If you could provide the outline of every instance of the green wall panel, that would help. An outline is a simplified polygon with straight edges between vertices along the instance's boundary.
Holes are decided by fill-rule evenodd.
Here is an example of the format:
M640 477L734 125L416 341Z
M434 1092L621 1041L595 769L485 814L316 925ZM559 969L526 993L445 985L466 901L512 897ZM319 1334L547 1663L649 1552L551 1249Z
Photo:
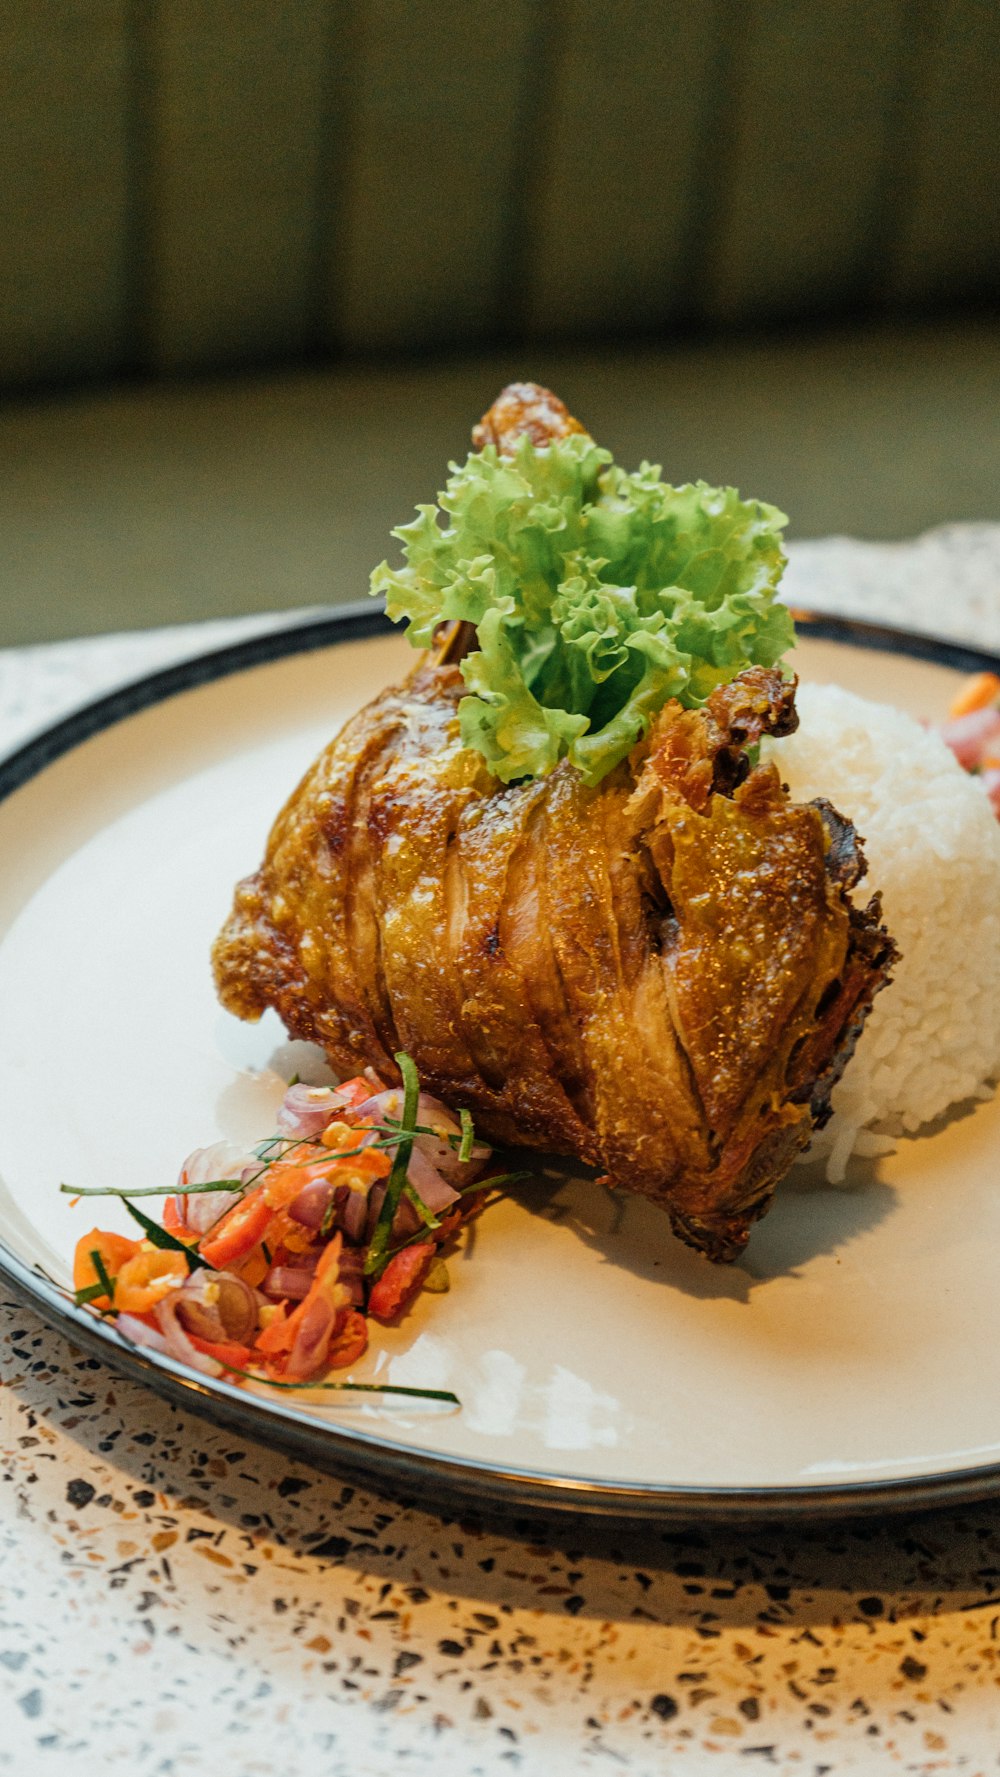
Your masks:
M499 14L460 0L0 0L0 388L145 369L177 372L296 359L318 348L372 355L441 346L597 337L697 320L733 324L958 302L1000 290L1000 0L749 0L737 7L720 0L511 0Z
M729 72L731 105L720 119L719 174L716 192L717 237L707 262L705 310L713 319L740 320L834 312L863 300L876 280L888 153L898 121L898 95L907 64L910 7L902 0L879 0L875 6L860 6L853 0L755 0L753 5L732 9Z
M524 98L529 88L533 30L542 10L537 0L508 0L501 15L458 0L363 0L358 12L357 53L341 235L332 252L329 294L331 331L348 347L365 351L489 337L497 329L518 192Z
M32 0L31 5L0 6L0 382L16 383L120 370L127 357L127 319L130 306L127 176L128 56L125 0Z
M651 328L690 306L690 235L697 211L704 142L711 123L715 92L715 67L723 9L722 0L691 6L684 0L626 0L614 7L597 0L572 0L556 10L551 76L537 151L525 319L534 333L557 335L598 332L609 324Z
M147 356L155 366L174 369L292 356L312 340L316 324L316 266L332 23L336 20L328 0L160 0L149 8L145 53L149 87Z
M915 303L966 291L1000 293L1000 0L945 0L938 6L926 42L913 127L909 189L900 194L903 220L896 254L887 279L889 297Z

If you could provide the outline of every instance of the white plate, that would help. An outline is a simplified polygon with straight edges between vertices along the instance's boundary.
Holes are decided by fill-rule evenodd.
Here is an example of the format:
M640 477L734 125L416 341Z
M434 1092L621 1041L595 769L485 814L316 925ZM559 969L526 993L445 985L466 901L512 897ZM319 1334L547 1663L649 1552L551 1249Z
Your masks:
M356 1398L323 1408L193 1377L168 1361L137 1353L46 1279L67 1283L73 1242L90 1225L133 1227L115 1200L72 1208L57 1186L168 1186L188 1149L224 1136L244 1141L268 1133L283 1079L303 1062L273 1019L243 1027L215 1003L207 956L237 877L256 866L272 816L311 759L345 717L411 663L408 647L370 610L257 641L164 674L71 720L9 762L0 814L0 1265L43 1315L165 1393L340 1471L434 1497L660 1516L848 1510L1000 1487L1000 1299L995 1284L1000 1235L997 1102L983 1104L859 1173L852 1191L829 1189L806 1169L792 1174L738 1266L716 1269L672 1239L665 1218L640 1201L617 1201L594 1183L541 1176L481 1219L452 1263L450 1294L423 1297L398 1329L377 1333L356 1377L455 1390L461 1411ZM897 638L827 622L828 639L805 638L795 660L803 677L834 681L921 714L942 713L958 678L957 651Z

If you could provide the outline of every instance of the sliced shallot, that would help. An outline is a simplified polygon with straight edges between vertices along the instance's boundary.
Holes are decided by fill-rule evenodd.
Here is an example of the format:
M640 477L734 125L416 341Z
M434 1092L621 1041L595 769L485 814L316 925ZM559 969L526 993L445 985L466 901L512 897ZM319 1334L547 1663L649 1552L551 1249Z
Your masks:
M408 1169L408 1179L428 1209L437 1214L450 1206L460 1195L442 1174L441 1170L429 1159L418 1138L411 1154Z
M445 1181L462 1183L474 1181L492 1151L486 1144L477 1143L468 1162L459 1160L460 1124L442 1102L423 1092L418 1098L417 1121L440 1133L429 1135L421 1133L414 1138L413 1154L420 1153ZM344 1121L399 1119L403 1108L403 1094L399 1089L389 1088L378 1093L345 1113ZM415 1188L421 1189L414 1178Z
M199 1269L190 1275L180 1291L176 1292L175 1312L185 1331L210 1342L234 1341L245 1344L256 1330L258 1314L258 1301L254 1291L239 1277L231 1273Z
M276 1117L277 1128L285 1135L308 1139L320 1134L331 1120L341 1102L335 1088L324 1086L310 1086L300 1081L288 1088Z
M343 1233L346 1240L356 1247L364 1241L367 1221L369 1192L340 1187L344 1194L337 1204L337 1222Z
M297 1301L304 1299L313 1285L315 1267L296 1266L285 1264L278 1264L271 1268L264 1279L262 1287L265 1294L276 1298Z
M228 1141L220 1141L207 1147L194 1150L183 1163L177 1182L179 1187L205 1184L217 1179L232 1178L243 1180L253 1158L245 1150ZM239 1198L240 1191L190 1193L182 1189L173 1199L175 1215L179 1224L192 1233L200 1235L208 1231ZM260 1161L254 1161L254 1168L259 1173Z
M185 1291L180 1289L163 1298L157 1305L154 1312L164 1338L166 1351L179 1361L206 1375L217 1377L223 1374L223 1367L192 1344L178 1318L177 1307Z
M303 1188L290 1204L288 1210L289 1216L302 1226L316 1231L321 1228L336 1194L337 1187L334 1180L328 1177L313 1180Z
M117 1315L115 1324L117 1331L133 1343L164 1353L168 1350L167 1342L163 1335L152 1328L144 1321L130 1314L122 1312Z

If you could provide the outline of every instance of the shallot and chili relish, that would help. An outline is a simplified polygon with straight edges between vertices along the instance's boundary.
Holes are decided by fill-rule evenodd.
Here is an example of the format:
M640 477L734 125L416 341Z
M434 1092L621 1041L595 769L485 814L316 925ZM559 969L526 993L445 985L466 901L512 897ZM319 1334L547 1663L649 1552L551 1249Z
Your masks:
M455 1115L421 1090L411 1059L399 1055L404 1091L387 1088L370 1070L336 1088L291 1084L278 1113L278 1133L249 1154L235 1157L226 1143L194 1152L188 1159L158 1224L131 1201L154 1191L77 1192L121 1197L146 1236L135 1240L95 1228L76 1243L73 1278L77 1301L114 1316L120 1333L209 1375L240 1374L286 1386L314 1386L324 1373L356 1363L368 1347L369 1319L395 1321L422 1287L447 1287L440 1249L478 1209L495 1180L482 1176L492 1150L476 1142L469 1113Z
M979 776L995 813L1000 819L1000 677L989 671L970 676L949 708L948 719L938 727L941 735L964 769Z

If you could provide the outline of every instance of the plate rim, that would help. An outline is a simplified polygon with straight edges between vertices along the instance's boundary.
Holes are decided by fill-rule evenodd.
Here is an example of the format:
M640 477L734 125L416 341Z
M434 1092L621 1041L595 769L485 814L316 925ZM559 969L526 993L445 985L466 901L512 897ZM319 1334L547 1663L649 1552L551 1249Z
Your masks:
M764 1521L788 1517L817 1520L980 1499L1000 1491L1000 1461L920 1475L782 1487L610 1482L432 1452L386 1441L379 1435L315 1418L286 1402L249 1395L226 1380L200 1377L165 1356L140 1349L72 1302L52 1280L19 1257L0 1239L0 1275L18 1299L57 1330L139 1384L150 1387L173 1402L361 1485L404 1495L436 1510L470 1506L480 1511L564 1513L645 1522ZM0 759L0 803L92 736L183 692L251 668L349 642L397 633L381 602L365 600L211 649L130 681L68 713ZM910 657L965 672L1000 671L1000 654L919 632L792 606L797 628L806 637Z

